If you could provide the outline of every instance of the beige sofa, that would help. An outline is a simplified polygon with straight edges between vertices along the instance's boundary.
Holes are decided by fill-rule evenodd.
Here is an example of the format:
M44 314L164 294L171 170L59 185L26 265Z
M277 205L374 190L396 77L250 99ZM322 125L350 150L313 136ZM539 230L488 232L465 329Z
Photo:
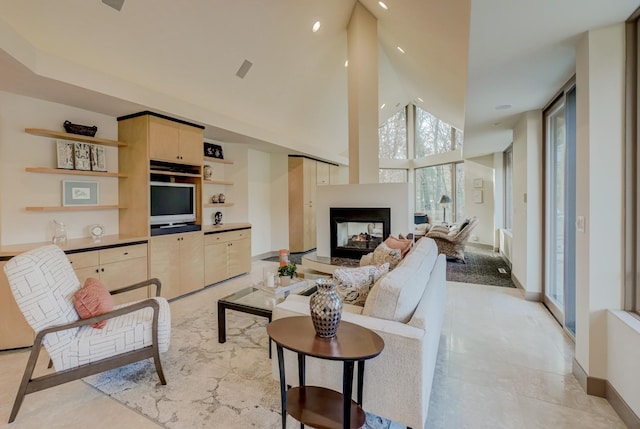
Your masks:
M419 241L401 263L377 282L370 292L364 307L344 304L342 320L358 324L373 330L383 338L385 347L382 353L365 364L363 408L369 412L416 429L422 429L426 421L446 301L446 263L444 255L438 255L437 246L433 240L425 238ZM324 386L342 392L342 363L333 361L321 360L310 357L306 358L306 384ZM292 295L274 308L273 319L309 314L309 297ZM297 361L293 353L285 350L285 370L288 384L294 386L298 385ZM279 378L277 359L272 359L273 377ZM354 379L354 399L356 398L356 387Z

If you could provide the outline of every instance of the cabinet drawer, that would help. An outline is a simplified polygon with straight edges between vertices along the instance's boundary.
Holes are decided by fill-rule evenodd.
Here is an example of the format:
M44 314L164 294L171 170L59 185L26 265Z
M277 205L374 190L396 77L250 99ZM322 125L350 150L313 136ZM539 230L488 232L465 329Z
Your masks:
M84 268L92 266L97 266L99 263L99 251L88 251L84 252L69 254L67 256L72 265L73 268L76 269Z
M218 233L213 234L205 235L205 245L209 245L231 241L250 238L251 236L251 229L244 229L242 230L230 231Z
M104 264L144 257L147 257L147 244L134 245L100 250L100 264Z

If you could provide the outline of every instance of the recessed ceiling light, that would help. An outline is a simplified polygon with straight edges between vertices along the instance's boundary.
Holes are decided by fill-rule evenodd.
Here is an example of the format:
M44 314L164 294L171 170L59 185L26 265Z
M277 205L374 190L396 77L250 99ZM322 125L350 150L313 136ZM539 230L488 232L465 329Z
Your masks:
M379 1L378 3L380 7L386 10L388 10L388 6L382 1Z
M498 126L502 124L502 122L496 122L492 124L494 127Z
M384 109L384 108L386 105L384 102L380 107L380 109Z
M318 31L319 30L321 25L320 21L316 21L313 25L312 30L314 33Z
M346 60L344 66L347 67L348 67L349 62L350 61Z
M501 104L503 105L499 105L495 106L495 110L507 110L512 108L514 106L510 104Z
M421 98L419 97L418 96L417 100L422 103L423 102L425 101Z
M397 50L402 53L404 54L406 52L399 46L397 46Z

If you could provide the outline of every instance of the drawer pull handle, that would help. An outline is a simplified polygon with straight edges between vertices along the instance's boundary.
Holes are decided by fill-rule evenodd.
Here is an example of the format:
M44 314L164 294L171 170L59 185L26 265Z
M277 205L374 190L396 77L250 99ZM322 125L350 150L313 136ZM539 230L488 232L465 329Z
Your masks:
M94 270L97 272L95 273L99 273L99 269Z
M130 253L128 252L124 252L124 255L128 255Z

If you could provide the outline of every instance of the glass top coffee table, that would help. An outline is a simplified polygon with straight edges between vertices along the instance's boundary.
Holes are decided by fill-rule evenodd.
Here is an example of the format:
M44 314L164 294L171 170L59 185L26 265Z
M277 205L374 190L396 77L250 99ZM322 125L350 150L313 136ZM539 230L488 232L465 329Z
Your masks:
M301 278L297 280L298 287L293 287L283 293L276 293L276 291L266 287L258 287L259 285L252 286L242 289L235 293L222 298L218 300L218 331L219 343L226 343L226 311L227 309L255 315L267 318L271 323L273 309L277 304L285 300L288 295L292 293L308 296L312 294L316 291L315 280L306 278ZM271 348L269 352L271 356Z

